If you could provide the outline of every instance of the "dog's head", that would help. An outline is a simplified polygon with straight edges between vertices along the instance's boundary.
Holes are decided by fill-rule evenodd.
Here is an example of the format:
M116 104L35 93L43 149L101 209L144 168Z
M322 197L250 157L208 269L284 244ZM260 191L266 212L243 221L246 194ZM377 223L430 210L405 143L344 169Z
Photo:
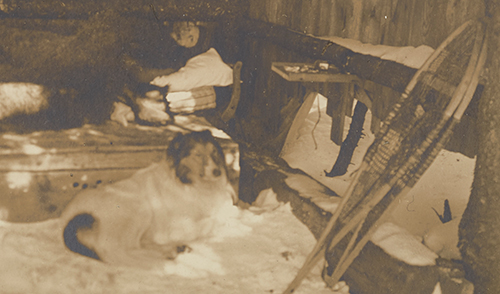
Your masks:
M193 132L186 134L179 133L171 142L167 150L167 157L175 170L177 176L182 183L189 184L204 182L222 181L227 182L227 169L222 149L209 130L200 132Z

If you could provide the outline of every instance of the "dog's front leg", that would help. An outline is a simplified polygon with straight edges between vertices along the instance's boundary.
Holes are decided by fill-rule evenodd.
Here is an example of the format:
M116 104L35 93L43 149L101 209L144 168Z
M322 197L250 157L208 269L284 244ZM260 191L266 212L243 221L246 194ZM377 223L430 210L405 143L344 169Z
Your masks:
M168 260L172 260L176 258L180 253L186 252L190 252L191 250L192 249L188 246L183 244L168 244L161 245L163 244L158 244L152 241L144 241L144 239L141 243L141 247L145 249L146 250L154 251L160 253L163 258Z

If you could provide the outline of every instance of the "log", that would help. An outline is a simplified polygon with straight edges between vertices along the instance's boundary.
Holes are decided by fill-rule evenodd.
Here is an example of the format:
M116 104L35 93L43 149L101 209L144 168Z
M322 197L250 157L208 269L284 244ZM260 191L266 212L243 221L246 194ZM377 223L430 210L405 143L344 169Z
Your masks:
M316 203L323 202L337 203L341 201L336 193L312 178L301 170L291 168L283 159L274 157L267 152L256 147L240 143L240 152L241 156L240 165L242 169L240 173L240 191L246 191L240 195L246 198L241 200L251 204L261 191L268 188L272 188L277 195L277 200L283 202L290 203L294 214L305 224L317 239L320 235L332 214L325 209L320 208ZM289 181L287 182L287 178L301 181L308 184L298 187Z
M500 53L498 49L500 42L500 1L496 0L486 0L489 25L488 39L489 43L487 65L484 72L485 73L486 83L483 95L479 102L478 125L478 154L470 198L459 227L459 246L469 277L475 285L475 293L488 294L498 293L500 286L500 251L498 247L500 243L500 197L500 150L498 146L500 142L500 115L498 111L500 107Z
M318 239L332 216L332 207L328 208L320 202L338 203L340 199L335 192L322 185L300 170L289 167L284 160L270 156L265 152L255 147L240 144L241 159L240 190L252 194L243 200L252 203L261 190L272 188L277 195L277 201L289 203L295 216L308 227L312 234ZM354 261L346 272L343 277L350 287L351 293L366 294L405 294L422 293L431 294L437 282L440 282L443 293L460 293L466 284L461 281L463 277L463 270L457 264L442 261L434 266L417 266L409 265L392 257L372 242L368 242L361 253ZM305 185L295 185L286 179L292 179L295 183L300 176L300 181L306 181Z
M31 18L81 18L85 19L92 15L105 10L113 10L119 13L127 15L132 15L149 18L153 16L158 20L186 20L209 21L233 18L243 13L246 8L245 1L241 0L168 0L164 1L156 0L113 0L109 1L89 0L82 1L74 0L4 0L0 8L0 17Z
M362 79L366 79L391 88L399 92L403 92L406 86L417 70L398 63L363 54L356 53L351 50L330 41L324 40L292 30L284 26L264 22L252 19L246 19L240 29L249 37L262 38L289 50L294 51L307 57L318 60L325 60L331 63L345 73L355 74Z

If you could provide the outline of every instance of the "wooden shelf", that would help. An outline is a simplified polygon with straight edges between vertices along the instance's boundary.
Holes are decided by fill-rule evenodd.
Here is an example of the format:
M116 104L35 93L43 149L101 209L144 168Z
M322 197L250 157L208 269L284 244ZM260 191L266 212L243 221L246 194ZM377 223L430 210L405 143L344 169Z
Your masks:
M328 113L332 118L331 139L335 144L339 145L343 142L344 124L344 119L346 114L350 114L352 108L353 98L352 94L354 91L353 83L361 84L361 80L357 76L348 74L343 74L336 68L330 65L328 70L319 70L313 64L305 63L272 62L272 70L287 81L294 82L302 82L308 89L308 93L304 99L303 105L300 109L289 131L287 138L294 138L298 129L302 124L309 112L311 106L316 96L314 93L319 93L325 96L328 100Z
M313 64L305 63L276 62L275 62L272 62L272 70L286 80L293 82L306 82L329 83L348 83L355 82L360 80L357 76L348 74L343 74L336 68L331 67L327 70L321 70L315 69Z

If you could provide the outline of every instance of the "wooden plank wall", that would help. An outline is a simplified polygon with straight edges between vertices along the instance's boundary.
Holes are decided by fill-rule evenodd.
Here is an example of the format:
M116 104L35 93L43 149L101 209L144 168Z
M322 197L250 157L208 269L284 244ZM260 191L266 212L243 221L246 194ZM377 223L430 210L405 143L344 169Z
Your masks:
M354 39L369 43L399 46L417 46L425 44L435 48L456 28L469 19L480 17L484 14L484 5L483 0L250 0L249 17L287 26L291 29L319 36L324 35L336 36Z
M359 40L366 43L400 46L418 46L424 44L435 48L455 29L467 20L480 17L484 14L484 0L250 0L248 17L286 26L294 30L319 36L336 36ZM289 92L285 93L276 89L289 86L270 72L270 61L303 61L304 59L283 48L279 48L267 42L246 38L246 51L243 55L244 63L247 67L246 78L250 78L250 82L246 85L248 91L242 102L242 110L248 117L265 117L258 128L251 122L252 128L245 132L254 143L260 143L269 149L280 148L282 133L289 127L285 119L293 115L297 109L289 105L290 101L300 99ZM399 95L381 85L374 98L379 102L372 109L375 116L383 117L392 103ZM284 113L284 108L293 113Z

